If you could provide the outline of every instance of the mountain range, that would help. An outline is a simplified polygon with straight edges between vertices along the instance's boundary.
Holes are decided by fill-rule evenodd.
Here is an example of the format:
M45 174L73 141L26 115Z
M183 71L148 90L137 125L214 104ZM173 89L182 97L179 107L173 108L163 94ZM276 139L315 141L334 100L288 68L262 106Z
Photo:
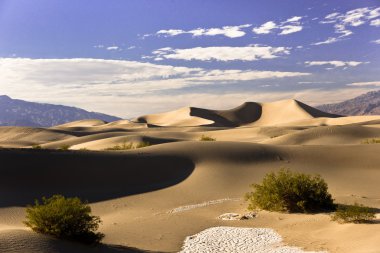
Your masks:
M338 103L321 105L315 107L318 109L326 112L335 114L352 116L359 115L380 115L380 90L376 91L372 91L359 96L352 99L348 100Z
M85 119L99 119L108 122L119 120L120 118L96 112L90 112L79 108L60 105L47 104L31 102L11 98L3 94L0 98L0 126L18 126L41 127L49 127L62 124L73 121Z

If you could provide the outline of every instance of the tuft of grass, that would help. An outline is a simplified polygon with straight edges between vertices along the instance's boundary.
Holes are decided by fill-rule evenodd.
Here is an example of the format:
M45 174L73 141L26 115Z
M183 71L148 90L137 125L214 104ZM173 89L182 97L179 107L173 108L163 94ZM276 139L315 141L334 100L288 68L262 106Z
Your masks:
M109 151L128 150L141 148L146 147L152 145L148 142L141 142L134 146L132 143L129 143L125 142L121 145L115 145L115 146L104 149L105 150Z
M200 141L216 141L216 139L209 136L203 135L202 135L200 139Z
M136 149L146 147L152 145L148 142L142 142L138 143L135 147Z
M380 139L376 138L371 138L373 139L367 139L363 141L362 140L362 144L378 144L380 143Z
M61 146L57 149L59 150L63 150L66 151L70 149L71 146L66 144Z
M42 204L37 200L35 201L35 205L26 207L26 221L23 223L34 231L39 233L51 235L59 238L78 241L83 243L92 244L99 243L105 235L97 231L101 222L100 217L92 215L90 206L86 203L84 203L78 198L66 198L61 195L55 195L49 198L42 197Z
M105 150L115 151L116 150L128 150L133 149L133 147L132 143L130 143L124 142L124 143L120 145L116 145L112 147L106 148Z
M245 198L249 203L248 209L253 210L258 209L262 209L270 211L289 212L301 212L306 213L320 211L330 211L335 210L336 206L333 202L332 196L328 192L328 187L326 182L318 175L314 176L302 173L292 172L288 169L282 169L278 172L267 173L260 184L252 184L251 187L253 191L246 193Z
M32 149L42 149L41 145L35 144L36 145L32 145Z
M349 223L366 223L370 222L375 219L375 211L369 207L356 203L353 204L355 205L338 205L338 207L336 211L332 216L332 220L340 222Z
M84 147L85 148L81 148L78 150L83 151L88 151L88 149Z

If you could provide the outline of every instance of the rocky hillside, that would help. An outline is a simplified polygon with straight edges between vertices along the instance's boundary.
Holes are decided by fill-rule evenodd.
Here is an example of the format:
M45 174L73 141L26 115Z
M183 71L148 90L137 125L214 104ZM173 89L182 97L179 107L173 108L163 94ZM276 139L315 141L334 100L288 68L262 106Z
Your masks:
M380 90L378 91L372 91L349 100L344 101L340 103L332 104L321 105L316 107L320 110L330 113L342 115L380 115Z
M100 119L108 122L113 121L121 119L120 118L95 112L89 112L85 110L73 107L59 105L45 104L23 101L24 100L13 99L7 96L0 96L0 126L20 126L43 127L48 127L82 119Z

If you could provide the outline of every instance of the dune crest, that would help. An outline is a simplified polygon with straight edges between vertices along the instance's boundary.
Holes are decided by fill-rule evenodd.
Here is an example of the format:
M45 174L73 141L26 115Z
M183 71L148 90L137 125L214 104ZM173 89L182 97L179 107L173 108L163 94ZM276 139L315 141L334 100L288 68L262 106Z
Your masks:
M287 123L294 121L307 120L322 117L333 118L340 117L337 115L326 113L295 100L289 99L291 100L286 100L268 103L246 102L235 108L227 110L213 110L194 107L189 107L169 112L163 113L145 115L132 120L139 123L146 123L161 126L206 126L229 127L237 127L247 125L275 125Z

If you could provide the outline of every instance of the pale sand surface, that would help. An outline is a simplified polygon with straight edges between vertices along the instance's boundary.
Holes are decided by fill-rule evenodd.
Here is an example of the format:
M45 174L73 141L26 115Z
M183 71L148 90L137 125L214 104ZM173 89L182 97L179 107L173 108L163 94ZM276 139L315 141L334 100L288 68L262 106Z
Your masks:
M216 218L225 213L247 214L247 204L242 198L252 183L259 182L266 173L285 167L297 171L320 174L328 183L330 191L337 202L347 204L356 202L380 209L380 144L362 144L365 139L380 138L379 116L331 118L295 101L281 101L273 104L248 103L232 110L216 111L202 109L182 110L165 116L144 117L139 121L155 121L137 123L124 120L107 124L96 120L74 122L48 129L36 128L0 127L0 193L0 252L142 252L146 250L153 252L179 252L186 238L213 227L269 228L283 238L282 246L296 247L300 250L311 251L380 253L380 219L372 224L341 224L331 221L329 214L285 214L260 211L255 218L247 220L223 220ZM78 196L89 201L94 213L102 217L101 231L106 234L103 247L96 249L36 234L26 229L22 223L25 216L25 205L33 203L33 199L58 193L71 196ZM102 151L103 149L127 142L137 143L142 141L149 141L153 146L127 151ZM217 142L199 142L201 135L215 137ZM64 151L52 150L68 144L74 150ZM37 150L27 149L38 143L45 149ZM156 127L157 122L170 122L164 127ZM210 121L214 122L214 126L200 126ZM75 150L85 148L90 151Z
M298 248L281 245L282 240L281 236L271 229L265 228L246 228L224 227L213 227L205 230L195 235L187 237L180 253L193 253L212 252L219 253L230 252L253 253L301 253L306 252ZM317 253L315 252L308 251L309 253Z

